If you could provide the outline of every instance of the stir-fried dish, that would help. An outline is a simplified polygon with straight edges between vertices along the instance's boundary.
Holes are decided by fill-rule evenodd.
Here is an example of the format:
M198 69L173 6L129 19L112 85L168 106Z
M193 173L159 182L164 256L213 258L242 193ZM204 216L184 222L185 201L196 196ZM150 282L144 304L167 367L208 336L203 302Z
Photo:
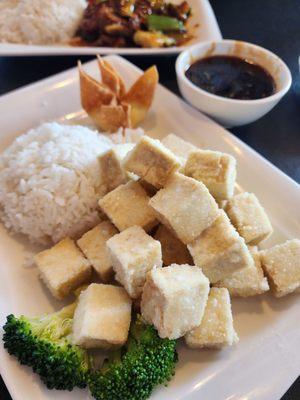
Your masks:
M76 34L82 44L92 46L127 47L166 47L179 45L187 41L190 37L186 27L186 23L191 15L191 8L186 0L177 5L168 3L161 0L90 0Z

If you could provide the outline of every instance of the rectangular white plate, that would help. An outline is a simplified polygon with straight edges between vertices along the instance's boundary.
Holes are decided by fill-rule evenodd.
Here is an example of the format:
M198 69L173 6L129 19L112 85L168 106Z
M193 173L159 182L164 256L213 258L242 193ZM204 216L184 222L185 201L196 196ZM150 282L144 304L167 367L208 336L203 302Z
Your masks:
M255 298L233 300L234 321L240 340L237 346L220 351L191 351L181 344L179 350L180 359L175 378L167 388L159 388L153 395L152 400L197 400L201 399L220 400L278 400L300 373L300 360L299 297L292 295L282 299L275 299L268 295ZM300 203L299 186L258 154L227 131L188 105L163 87L159 85L152 109L143 126L147 132L156 137L161 137L169 132L173 132L201 147L224 151L234 155L238 163L238 190L242 189L255 192L261 200L271 218L275 233L267 245L279 242L288 238L299 237ZM78 74L75 68L38 83L4 96L0 98L0 153L18 135L44 121L59 119L70 121L82 116L79 98ZM36 267L26 268L22 265L26 254L32 250L28 243L9 236L0 224L0 323L2 327L8 313L36 315L62 306L51 298L38 279ZM0 371L14 400L78 400L87 398L87 392L78 390L71 393L48 391L28 368L19 366L15 359L8 356L0 343ZM121 74L127 78L130 85L141 71L119 56L110 56L109 60ZM94 76L97 72L97 66L94 61L84 66Z
M99 47L76 47L59 45L47 46L25 45L0 43L0 56L27 56L34 55L38 56L43 55L72 55L105 54L150 55L177 54L186 47L201 41L216 41L222 38L218 24L210 4L208 0L188 0L193 10L193 14L188 25L192 27L199 25L191 30L194 36L192 40L188 42L186 46L165 48L121 48Z

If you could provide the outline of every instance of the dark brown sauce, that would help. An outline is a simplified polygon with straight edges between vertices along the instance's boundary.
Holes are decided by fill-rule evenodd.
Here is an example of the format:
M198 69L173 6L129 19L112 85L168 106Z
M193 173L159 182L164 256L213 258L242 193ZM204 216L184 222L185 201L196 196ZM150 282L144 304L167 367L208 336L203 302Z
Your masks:
M197 86L204 90L216 95L233 99L250 100L265 98L273 94L276 89L275 81L268 71L256 64L251 63L241 58L233 56L210 56L196 61L186 70L186 75L189 80Z

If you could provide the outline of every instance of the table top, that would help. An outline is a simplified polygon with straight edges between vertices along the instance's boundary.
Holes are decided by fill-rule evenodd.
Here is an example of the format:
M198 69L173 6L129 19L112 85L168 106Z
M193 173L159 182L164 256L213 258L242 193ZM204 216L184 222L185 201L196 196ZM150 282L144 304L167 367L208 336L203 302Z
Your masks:
M210 0L215 12L224 38L244 40L263 46L279 55L287 64L291 70L293 78L292 88L282 101L268 114L256 122L242 127L238 127L230 130L237 136L260 153L279 168L299 183L300 179L300 80L298 59L300 55L300 30L299 26L300 6L299 0L262 0L258 1L250 0ZM79 57L0 57L0 95L22 86L75 66ZM153 64L157 65L160 76L160 82L174 92L179 94L176 81L174 65L175 56L151 57L126 57L127 59L143 69ZM300 398L300 379L298 379L281 400L296 400ZM11 400L2 380L0 378L0 400ZM82 61L87 61L92 57L80 57Z

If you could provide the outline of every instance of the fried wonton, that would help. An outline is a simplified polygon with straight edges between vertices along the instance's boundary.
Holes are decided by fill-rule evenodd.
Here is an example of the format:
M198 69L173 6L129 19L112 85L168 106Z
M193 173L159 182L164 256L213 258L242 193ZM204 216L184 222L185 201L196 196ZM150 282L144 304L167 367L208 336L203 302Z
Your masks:
M102 79L100 83L83 71L80 61L78 64L80 80L81 98L82 106L98 127L103 131L114 132L120 128L135 127L144 119L152 103L156 86L158 81L158 73L155 66L150 68L135 82L126 94L125 84L122 78L109 62L103 59L98 56L98 64Z
M132 126L135 127L142 121L143 121L152 103L156 86L158 82L158 72L156 66L152 66L144 72L144 74L138 78L136 82L132 86L121 100L131 105L131 118Z
M115 94L117 98L122 98L125 94L126 91L125 84L122 78L112 66L110 63L103 59L98 55L97 57L98 61L99 68L101 73L102 81L103 84L110 88L111 91Z

